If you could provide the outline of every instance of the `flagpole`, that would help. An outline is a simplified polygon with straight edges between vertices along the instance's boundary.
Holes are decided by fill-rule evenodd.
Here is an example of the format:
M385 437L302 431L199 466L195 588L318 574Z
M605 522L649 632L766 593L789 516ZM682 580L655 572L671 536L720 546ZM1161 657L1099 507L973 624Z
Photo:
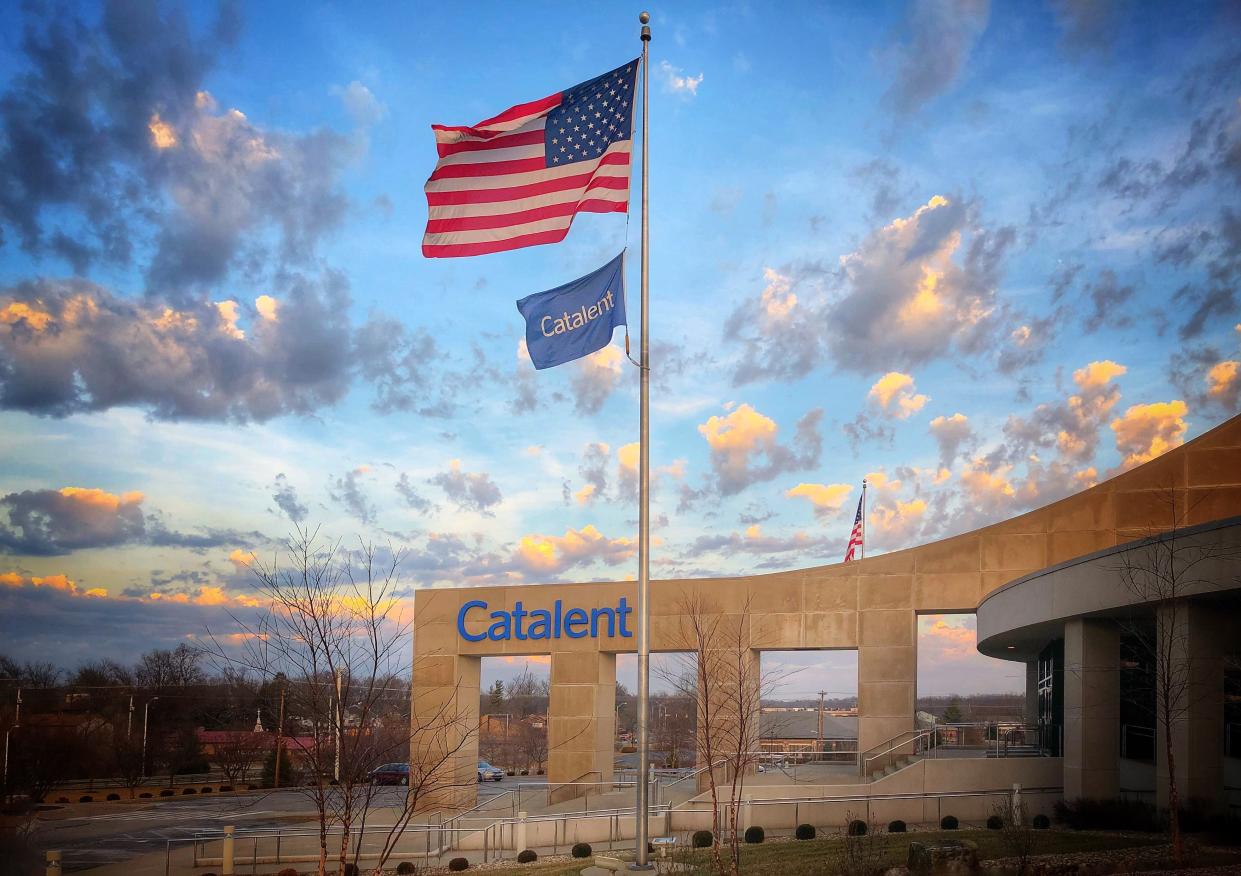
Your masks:
M650 759L648 726L649 710L649 634L650 470L649 403L650 363L649 354L649 191L648 60L651 35L649 13L640 12L642 51L642 110L641 251L640 434L639 559L637 604L638 623L637 638L638 668L638 774L636 778L635 835L635 869L648 870L648 823Z
M866 504L867 482L865 478L862 485L863 486L862 495L862 517L861 521L862 525L861 559L865 559L866 527L867 519Z

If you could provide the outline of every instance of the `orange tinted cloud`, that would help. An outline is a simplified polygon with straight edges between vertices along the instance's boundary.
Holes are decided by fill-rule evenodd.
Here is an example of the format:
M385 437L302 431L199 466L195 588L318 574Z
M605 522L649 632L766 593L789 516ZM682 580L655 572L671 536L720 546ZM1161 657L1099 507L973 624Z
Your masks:
M58 492L63 496L84 505L111 510L117 510L123 505L135 505L141 503L144 498L144 493L133 491L117 495L95 488L63 487Z
M1187 414L1187 405L1180 399L1167 402L1134 405L1128 408L1122 416L1112 421L1111 427L1116 437L1116 447L1124 456L1122 468L1131 468L1154 458L1181 444L1187 427L1184 418Z
M522 537L514 553L514 558L527 572L544 574L557 573L576 565L584 565L599 560L611 565L622 562L633 556L636 551L636 541L626 538L608 539L591 523L578 530L569 528L563 536L532 534Z
M887 373L872 385L868 395L872 402L887 414L898 419L905 419L923 408L930 397L923 394L917 394L913 376L899 372L893 371Z
M91 597L96 598L109 596L104 588L92 588L85 590L80 590L75 582L63 574L55 574L44 576L29 576L11 571L0 573L0 584L16 588L40 588L59 591L72 596Z
M785 495L789 498L803 498L810 502L816 513L824 513L837 510L841 507L845 499L852 490L853 486L846 484L830 484L808 483L803 482L786 491Z

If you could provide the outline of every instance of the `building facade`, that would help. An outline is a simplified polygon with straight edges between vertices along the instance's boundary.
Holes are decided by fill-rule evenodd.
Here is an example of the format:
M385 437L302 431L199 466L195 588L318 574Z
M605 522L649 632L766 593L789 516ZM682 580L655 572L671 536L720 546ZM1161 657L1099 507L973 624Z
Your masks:
M1118 549L1162 533L1234 533L1241 510L1241 416L1162 456L1071 497L1003 522L929 544L842 564L745 577L651 581L650 639L652 651L690 651L694 615L709 613L744 632L744 672L757 686L761 651L850 649L858 652L858 746L861 754L882 749L915 729L918 614L978 613L981 651L1027 664L1028 694L1048 728L1046 739L1064 754L1066 795L1104 793L1117 784L1109 776L1094 775L1095 753L1112 754L1101 741L1121 705L1100 705L1113 691L1098 687L1124 640L1095 615L1118 607L1100 593L1116 591L1102 573ZM548 778L553 787L612 780L616 654L634 651L636 585L631 582L423 590L416 593L413 679L414 761L436 757L417 725L442 722L446 709L461 719L456 730L434 733L433 747L454 752L442 770L465 778L475 771L478 742L467 737L478 724L480 661L484 656L551 655L551 696L548 714ZM1225 614L1197 601L1176 616L1192 656L1217 654L1230 623L1236 640L1235 607L1225 599ZM1186 718L1183 746L1194 750L1202 734L1225 733L1196 711ZM1236 586L1236 567L1214 566L1209 572L1219 589ZM1083 598L1081 604L1044 605L1062 590ZM461 782L463 800L474 793ZM454 747L451 733L463 734Z

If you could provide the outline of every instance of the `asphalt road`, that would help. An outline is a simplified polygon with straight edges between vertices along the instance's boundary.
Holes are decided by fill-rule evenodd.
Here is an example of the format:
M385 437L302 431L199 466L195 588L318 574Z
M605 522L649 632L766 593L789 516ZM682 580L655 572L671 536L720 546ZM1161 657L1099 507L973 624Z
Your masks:
M299 815L310 821L315 818L314 805L305 793L296 789L242 794L208 796L136 804L122 803L76 805L51 813L40 821L35 833L35 843L42 849L61 849L64 870L80 870L99 865L123 862L151 852L164 850L169 840L185 840L202 831L217 831L232 823L240 830L267 829L298 823ZM405 791L403 787L378 787L374 807L394 807L402 805ZM492 798L516 786L516 780L507 778L499 783L486 782L479 786L479 803Z

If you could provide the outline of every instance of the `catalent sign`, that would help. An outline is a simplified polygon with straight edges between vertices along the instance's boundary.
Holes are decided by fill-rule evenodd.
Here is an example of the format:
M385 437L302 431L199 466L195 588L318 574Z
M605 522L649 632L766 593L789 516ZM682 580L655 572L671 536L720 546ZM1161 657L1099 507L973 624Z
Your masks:
M628 627L628 618L632 611L625 597L620 597L616 607L585 608L575 607L564 609L562 600L556 599L552 609L525 610L521 601L515 601L513 611L494 610L488 613L488 602L481 600L470 600L462 604L457 619L458 630L461 637L470 642L478 642L488 639L495 641L516 640L550 640L565 637L572 639L599 638L601 624L605 624L605 636L631 638L633 634ZM493 622L485 633L470 633L467 627L466 620L478 620L483 617L490 617Z

